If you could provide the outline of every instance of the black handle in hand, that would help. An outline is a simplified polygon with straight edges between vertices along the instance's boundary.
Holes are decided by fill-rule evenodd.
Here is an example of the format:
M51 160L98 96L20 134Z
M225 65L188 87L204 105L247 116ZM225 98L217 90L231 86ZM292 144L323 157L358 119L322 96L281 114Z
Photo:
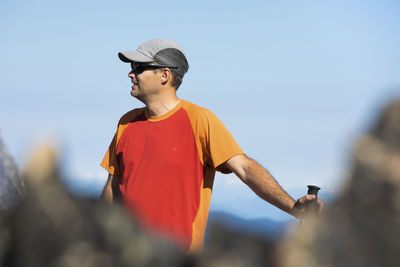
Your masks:
M318 206L317 201L318 197L318 193L321 188L317 186L313 185L308 185L308 194L315 195L315 199L309 202L307 206L306 205L306 210L307 210L311 212L316 214L318 211Z
M308 192L306 193L313 195L317 196L316 197L317 200L318 197L318 193L321 188L317 186L313 185L308 185Z

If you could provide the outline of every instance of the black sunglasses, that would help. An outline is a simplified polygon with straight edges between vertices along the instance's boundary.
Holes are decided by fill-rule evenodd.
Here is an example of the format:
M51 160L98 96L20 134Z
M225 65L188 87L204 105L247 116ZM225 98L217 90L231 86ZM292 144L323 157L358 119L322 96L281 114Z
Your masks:
M162 65L157 65L145 63L137 63L131 62L131 68L133 73L136 74L140 74L146 70L158 69L163 68L177 69L178 67Z

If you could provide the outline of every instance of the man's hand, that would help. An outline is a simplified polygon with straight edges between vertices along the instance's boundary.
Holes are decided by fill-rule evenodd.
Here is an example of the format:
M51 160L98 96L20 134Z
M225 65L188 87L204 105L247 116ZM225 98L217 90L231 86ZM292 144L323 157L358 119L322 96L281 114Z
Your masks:
M318 214L322 213L323 210L325 205L323 201L319 199L316 199L316 195L308 194L304 196L297 200L293 207L293 211L292 214L296 217L301 219L310 214L315 213L313 214Z

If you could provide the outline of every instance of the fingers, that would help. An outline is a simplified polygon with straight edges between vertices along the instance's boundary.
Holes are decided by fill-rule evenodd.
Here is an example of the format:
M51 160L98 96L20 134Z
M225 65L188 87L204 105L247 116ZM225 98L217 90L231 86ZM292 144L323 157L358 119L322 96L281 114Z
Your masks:
M309 202L315 199L316 198L315 195L307 194L309 195L304 196L297 200L301 203L304 204L306 204L308 202Z
M308 194L298 199L293 207L292 211L294 216L298 218L303 218L308 215L313 214L320 214L324 211L325 204L322 200L318 199L317 200L315 195Z
M304 204L305 207L309 204L313 202L316 198L316 196L314 195L309 194L305 196L304 196L297 200L302 204ZM321 213L324 210L325 204L322 200L318 199L317 200L316 202L317 206L317 213Z

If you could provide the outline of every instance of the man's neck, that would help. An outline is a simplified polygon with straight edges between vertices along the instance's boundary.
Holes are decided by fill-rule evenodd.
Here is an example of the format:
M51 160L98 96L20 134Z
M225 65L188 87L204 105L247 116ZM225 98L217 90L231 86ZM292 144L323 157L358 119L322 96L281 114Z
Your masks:
M147 112L149 116L160 116L165 114L174 108L180 101L180 100L176 95L174 96L157 98L147 102L146 104Z

